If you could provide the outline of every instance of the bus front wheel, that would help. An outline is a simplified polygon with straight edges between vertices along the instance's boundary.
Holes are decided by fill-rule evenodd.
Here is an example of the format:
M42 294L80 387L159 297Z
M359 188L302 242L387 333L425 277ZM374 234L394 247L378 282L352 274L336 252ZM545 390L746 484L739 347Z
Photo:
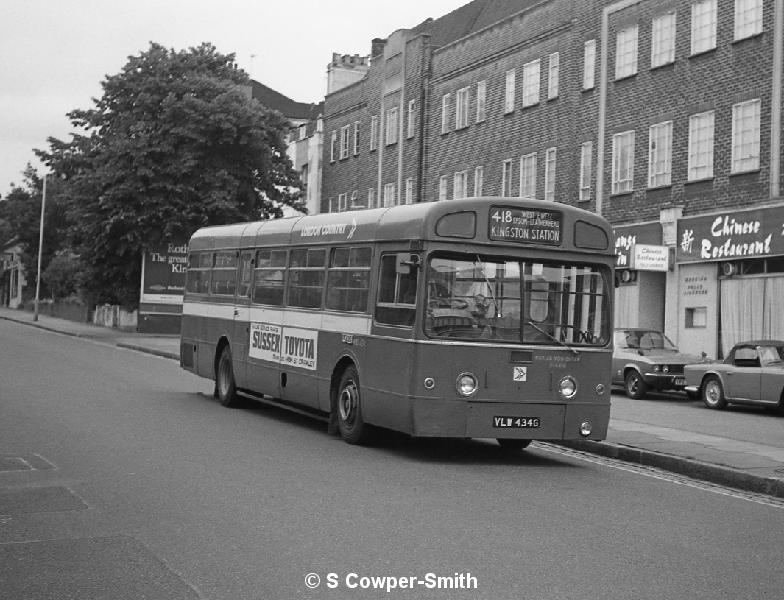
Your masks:
M216 376L216 391L219 402L225 407L232 408L239 406L239 399L236 392L236 386L233 371L231 351L227 344L222 350L219 358Z
M355 366L349 366L342 374L337 394L337 415L338 427L342 438L349 444L361 444L367 442L369 435L368 427L364 422L362 416L360 384Z

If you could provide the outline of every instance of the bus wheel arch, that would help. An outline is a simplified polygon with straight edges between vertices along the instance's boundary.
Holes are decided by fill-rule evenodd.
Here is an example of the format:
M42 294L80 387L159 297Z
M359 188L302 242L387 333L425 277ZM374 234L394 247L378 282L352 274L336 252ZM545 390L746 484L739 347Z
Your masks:
M357 367L353 360L348 357L343 357L336 366L331 377L331 398L330 427L335 429L348 444L363 444L367 442L370 434L369 427L365 422L362 416L362 399L360 380Z
M233 369L231 350L228 340L223 336L216 346L214 362L215 386L213 394L224 407L233 408L239 406L240 402L237 392Z

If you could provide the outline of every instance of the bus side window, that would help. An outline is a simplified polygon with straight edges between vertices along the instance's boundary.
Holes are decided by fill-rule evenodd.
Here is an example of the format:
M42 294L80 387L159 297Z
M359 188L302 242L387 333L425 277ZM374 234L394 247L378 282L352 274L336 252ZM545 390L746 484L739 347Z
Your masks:
M367 307L372 251L370 247L344 247L333 249L328 274L326 308L334 310L354 312L367 312Z
M255 263L255 276L253 294L253 302L255 303L279 306L283 305L287 251L282 250L259 249L257 253Z
M186 288L187 292L194 293L205 294L209 292L209 283L210 269L212 262L212 253L200 252L202 253L192 253L189 255Z
M327 252L323 249L296 249L291 251L290 257L288 306L307 308L321 308L325 279L325 257Z
M215 252L213 267L211 277L211 293L221 295L234 295L236 288L237 272L236 272L238 257L236 251Z
M238 269L238 279L237 296L243 298L247 298L250 294L250 288L251 278L253 271L252 262L253 256L252 252L245 251L241 253Z
M379 281L379 286L375 316L376 322L392 325L414 326L416 294L419 271L417 267L412 267L407 274L399 273L397 267L397 256L393 254L387 254L382 256L380 264L381 270Z

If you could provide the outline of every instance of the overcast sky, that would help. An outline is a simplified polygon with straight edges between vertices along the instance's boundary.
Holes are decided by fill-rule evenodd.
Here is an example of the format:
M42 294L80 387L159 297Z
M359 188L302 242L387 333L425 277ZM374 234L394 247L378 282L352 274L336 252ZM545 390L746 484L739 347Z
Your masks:
M277 0L0 0L0 195L5 196L13 183L22 184L22 172L29 161L43 173L32 148L46 149L49 135L68 141L71 128L65 114L74 109L92 108L92 98L101 96L100 82L108 75L118 74L129 57L147 50L151 41L179 51L210 41L222 54L234 53L238 64L256 80L299 102L317 102L325 96L327 66L333 53L369 55L372 38L385 37L397 29L413 27L428 17L437 18L465 4L469 0L302 0L288 2Z

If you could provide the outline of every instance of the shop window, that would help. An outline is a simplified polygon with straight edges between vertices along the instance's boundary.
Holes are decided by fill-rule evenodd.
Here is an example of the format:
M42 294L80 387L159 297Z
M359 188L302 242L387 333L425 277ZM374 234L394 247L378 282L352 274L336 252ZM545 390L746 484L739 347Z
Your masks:
M685 328L703 328L707 327L707 307L694 307L690 308L686 308L685 319Z

